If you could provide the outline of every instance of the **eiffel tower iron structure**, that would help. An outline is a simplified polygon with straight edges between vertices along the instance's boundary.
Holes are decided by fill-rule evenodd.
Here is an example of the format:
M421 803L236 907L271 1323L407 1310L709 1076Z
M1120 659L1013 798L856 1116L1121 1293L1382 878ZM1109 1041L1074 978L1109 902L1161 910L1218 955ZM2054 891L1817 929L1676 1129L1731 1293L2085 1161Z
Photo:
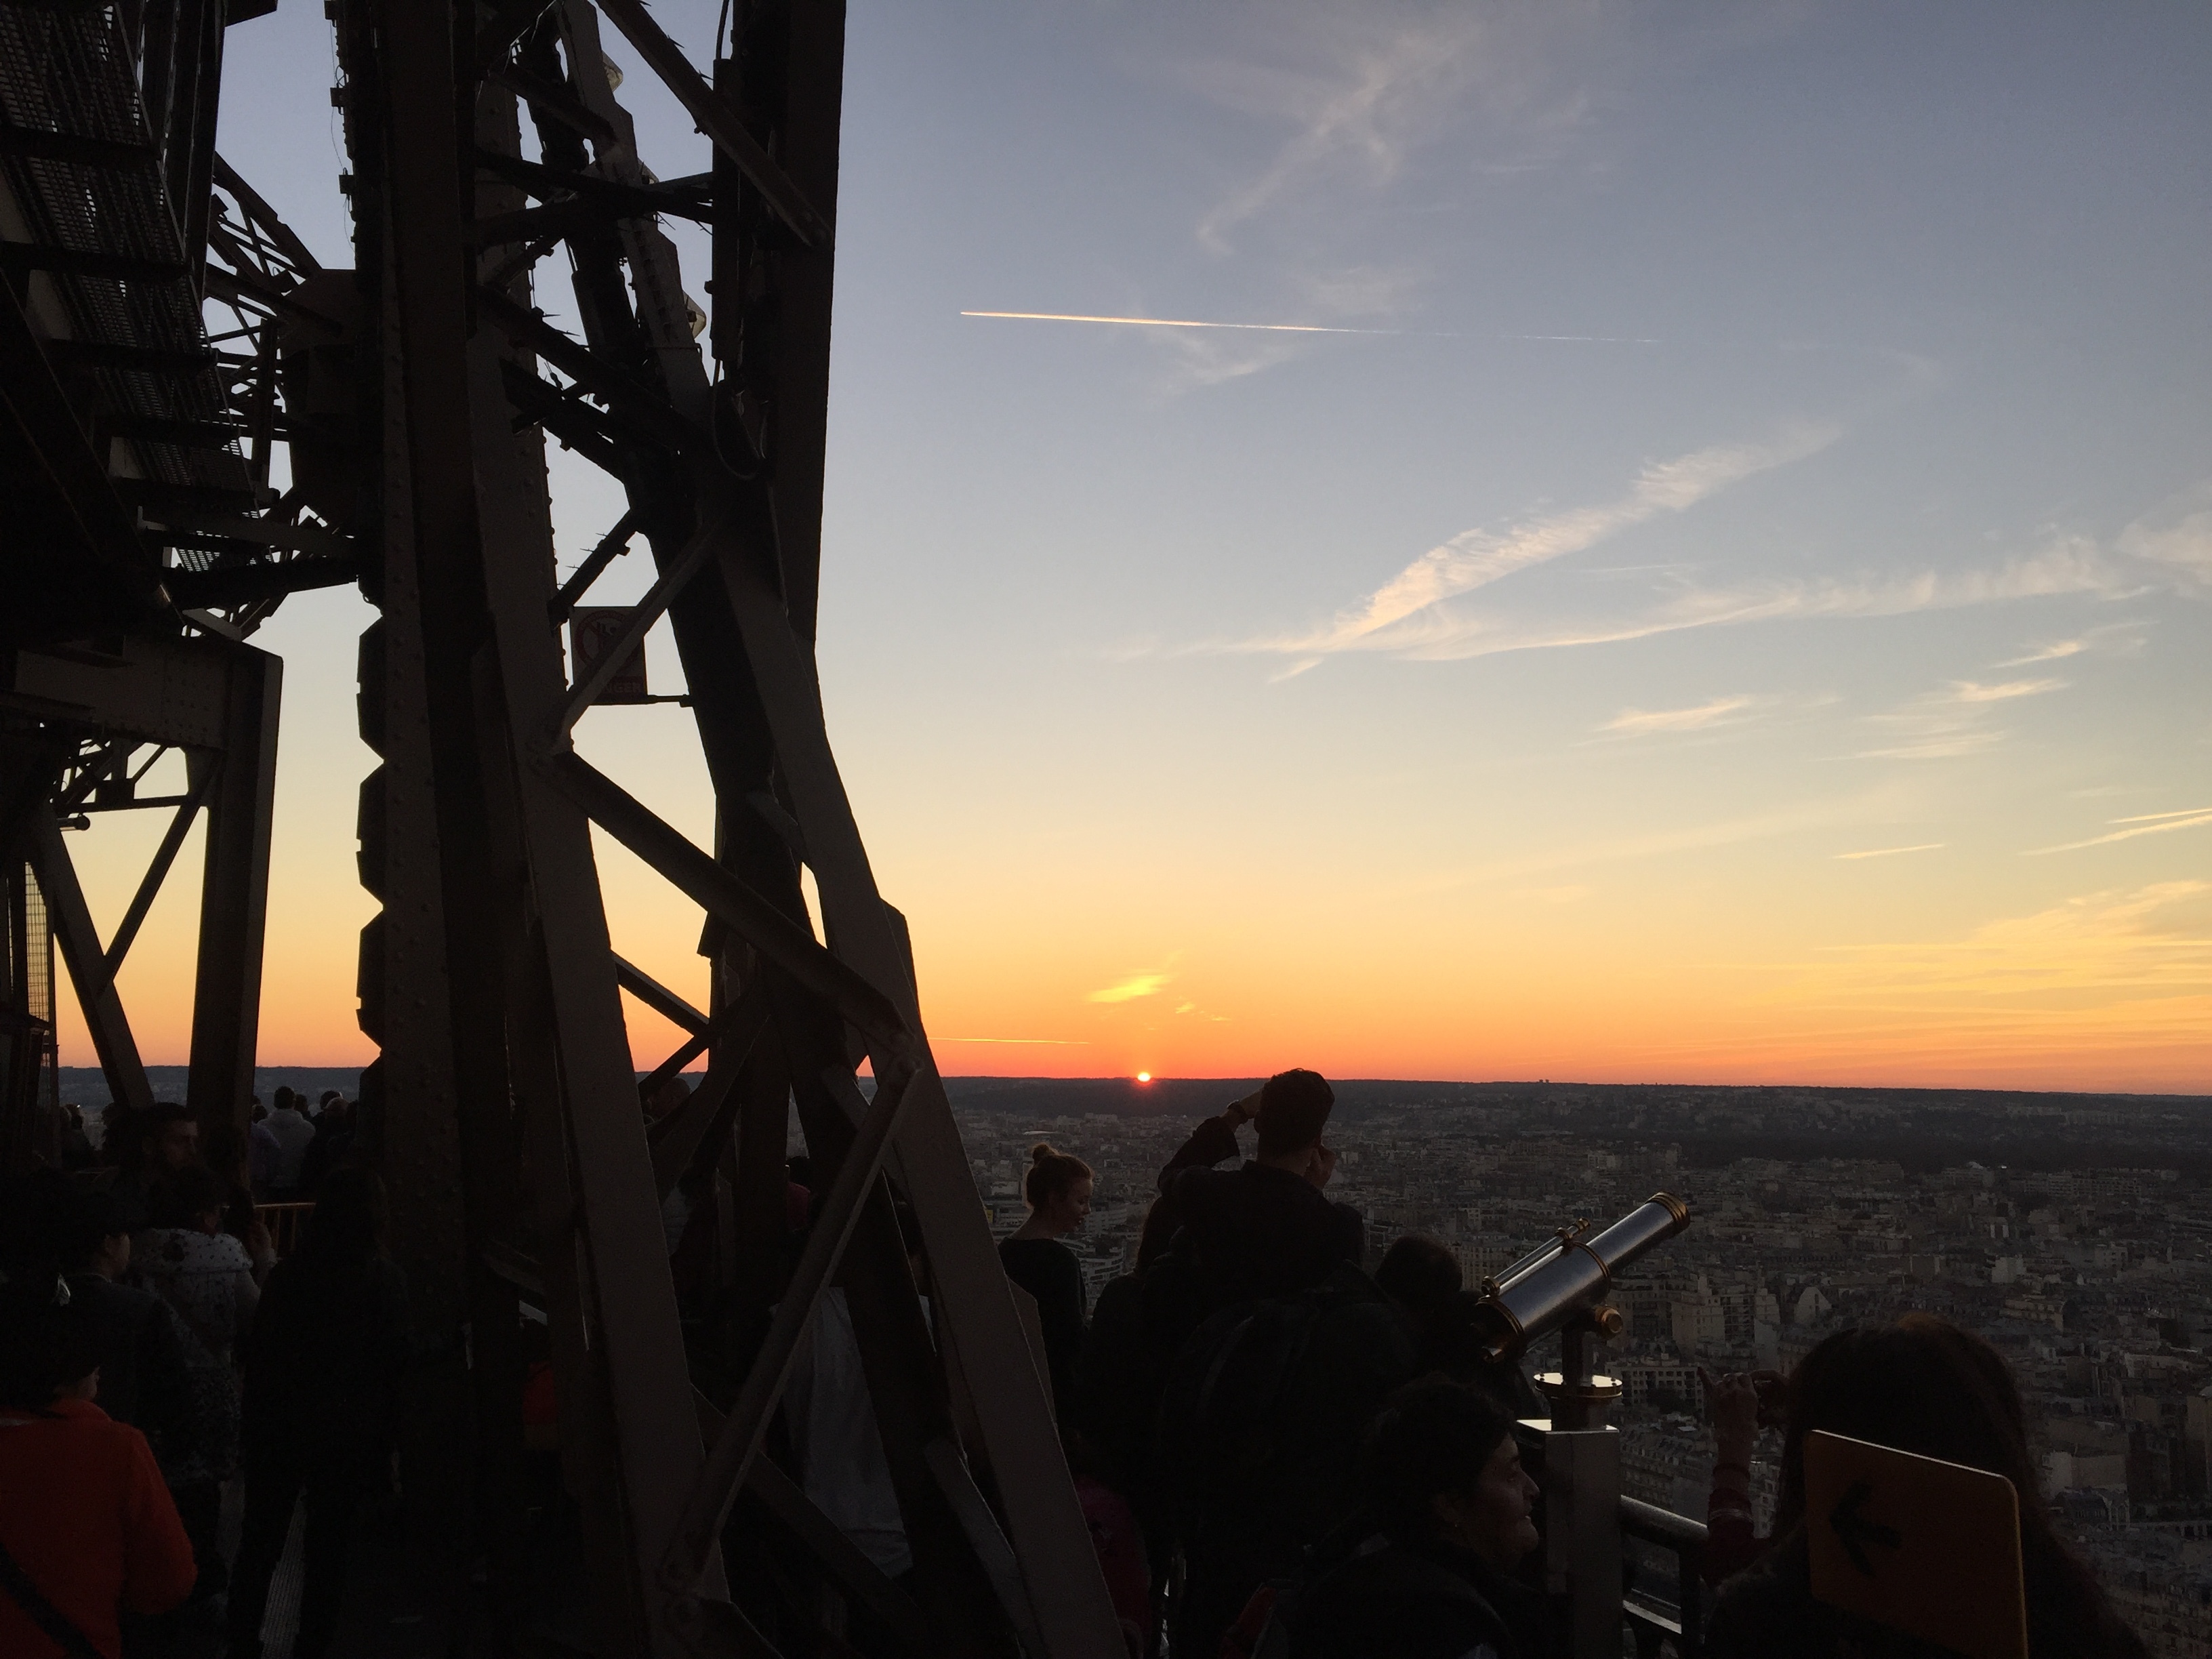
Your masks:
M331 0L355 263L326 270L215 147L224 34L272 0L0 0L0 841L8 896L0 1158L23 1168L52 1133L57 952L118 1102L153 1098L115 975L200 815L207 818L187 1103L204 1124L244 1133L253 1078L283 663L251 640L289 593L356 582L379 613L360 640L359 726L378 763L359 796L360 878L381 907L360 939L360 1023L380 1052L363 1076L361 1144L387 1183L417 1329L400 1457L410 1498L457 1583L480 1581L484 1651L528 1650L532 1619L522 1545L526 1322L543 1322L555 1386L561 1480L580 1521L586 1615L563 1646L599 1654L1118 1656L1124 1651L1017 1297L1001 1273L924 1028L905 922L879 891L828 737L814 658L844 43L842 0L732 0L708 62L694 63L635 0ZM817 1308L833 1288L847 1304L915 1571L895 1583L831 1524L793 1478L777 1408ZM684 670L688 713L715 799L713 845L690 841L580 756L571 740L648 629L665 619ZM595 826L699 908L712 994L696 1007L613 951L593 848ZM166 810L169 823L121 926L101 939L71 862L67 830L110 810ZM611 476L629 509L573 576L556 580L546 457L550 440ZM608 53L613 46L662 82L703 135L703 171L660 178L641 154ZM688 1034L651 1081L705 1064L689 1100L647 1127L623 1012L624 991ZM563 633L596 578L633 546L654 567L649 592L600 627L599 652L563 652ZM800 1246L787 1235L787 1133L794 1110L815 1171L814 1217ZM708 231L708 268L683 270L669 218ZM170 750L185 757L183 789L155 797L138 786Z

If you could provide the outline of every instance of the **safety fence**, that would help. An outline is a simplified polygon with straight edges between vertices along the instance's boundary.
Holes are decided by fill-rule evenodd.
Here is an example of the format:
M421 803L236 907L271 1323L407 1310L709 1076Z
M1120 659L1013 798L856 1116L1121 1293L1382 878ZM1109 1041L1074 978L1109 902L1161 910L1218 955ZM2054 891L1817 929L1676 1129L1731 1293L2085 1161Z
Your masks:
M256 1204L255 1213L268 1231L274 1250L280 1259L289 1256L295 1249L307 1218L316 1207L313 1200Z

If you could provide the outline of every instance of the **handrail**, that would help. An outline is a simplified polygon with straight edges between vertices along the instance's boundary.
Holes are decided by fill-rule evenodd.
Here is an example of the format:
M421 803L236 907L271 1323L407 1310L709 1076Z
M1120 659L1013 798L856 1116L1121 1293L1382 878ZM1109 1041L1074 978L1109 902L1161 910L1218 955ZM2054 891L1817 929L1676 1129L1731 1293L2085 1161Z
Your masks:
M255 1203L255 1214L268 1230L273 1251L279 1259L290 1255L295 1249L307 1218L315 1207L313 1200L294 1200L271 1203Z
M1702 1550L1708 1541L1709 1529L1705 1523L1626 1495L1620 1498L1623 1533L1677 1551L1687 1548Z
M1623 1612L1635 1639L1639 1659L1656 1659L1662 1642L1672 1642L1679 1659L1697 1659L1703 1644L1702 1557L1710 1533L1706 1524L1623 1494L1619 1500L1623 1536L1656 1545L1676 1556L1676 1598L1674 1617L1631 1597L1624 1597Z

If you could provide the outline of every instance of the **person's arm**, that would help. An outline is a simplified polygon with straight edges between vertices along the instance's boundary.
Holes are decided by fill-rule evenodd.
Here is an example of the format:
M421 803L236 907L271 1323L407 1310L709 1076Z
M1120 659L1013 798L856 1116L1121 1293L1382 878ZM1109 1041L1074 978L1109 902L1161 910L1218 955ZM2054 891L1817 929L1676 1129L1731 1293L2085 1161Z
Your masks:
M1364 1221L1359 1212L1351 1205L1340 1202L1332 1206L1335 1215L1338 1237L1336 1249L1337 1259L1355 1266L1364 1266L1365 1243Z
M166 1612L181 1604L191 1592L197 1575L192 1547L144 1437L133 1431L130 1433L125 1501L123 1601L134 1612L149 1615Z
M1752 1374L1731 1373L1715 1378L1700 1369L1715 1437L1716 1455L1708 1502L1708 1541L1701 1560L1701 1573L1708 1583L1716 1584L1749 1565L1762 1552L1763 1543L1756 1535L1750 1485L1750 1466L1759 1426L1759 1404L1757 1380Z
M236 1339L242 1340L250 1329L259 1302L260 1285L254 1263L243 1243L237 1245L237 1263L233 1273Z
M1231 1103L1218 1115L1203 1120L1161 1172L1158 1183L1160 1190L1166 1193L1176 1176L1187 1169L1212 1167L1238 1155L1236 1130L1257 1115L1259 1097L1257 1092Z

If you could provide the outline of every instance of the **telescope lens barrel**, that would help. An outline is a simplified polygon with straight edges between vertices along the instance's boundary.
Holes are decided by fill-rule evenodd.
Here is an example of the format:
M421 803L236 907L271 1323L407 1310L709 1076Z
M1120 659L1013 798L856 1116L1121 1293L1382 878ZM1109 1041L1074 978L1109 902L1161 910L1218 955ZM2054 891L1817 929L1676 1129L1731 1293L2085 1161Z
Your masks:
M1688 1209L1679 1200L1662 1193L1589 1238L1576 1242L1503 1285L1489 1298L1485 1324L1492 1328L1487 1341L1492 1360L1507 1359L1603 1297L1615 1273L1688 1225Z
M1496 1300L1522 1333L1524 1344L1557 1327L1571 1314L1596 1298L1606 1287L1608 1277L1603 1262L1579 1248L1569 1251L1501 1291Z
M1675 1235L1687 1224L1687 1208L1663 1194L1656 1196L1585 1242L1583 1246L1606 1265L1608 1274L1616 1273L1661 1243Z

